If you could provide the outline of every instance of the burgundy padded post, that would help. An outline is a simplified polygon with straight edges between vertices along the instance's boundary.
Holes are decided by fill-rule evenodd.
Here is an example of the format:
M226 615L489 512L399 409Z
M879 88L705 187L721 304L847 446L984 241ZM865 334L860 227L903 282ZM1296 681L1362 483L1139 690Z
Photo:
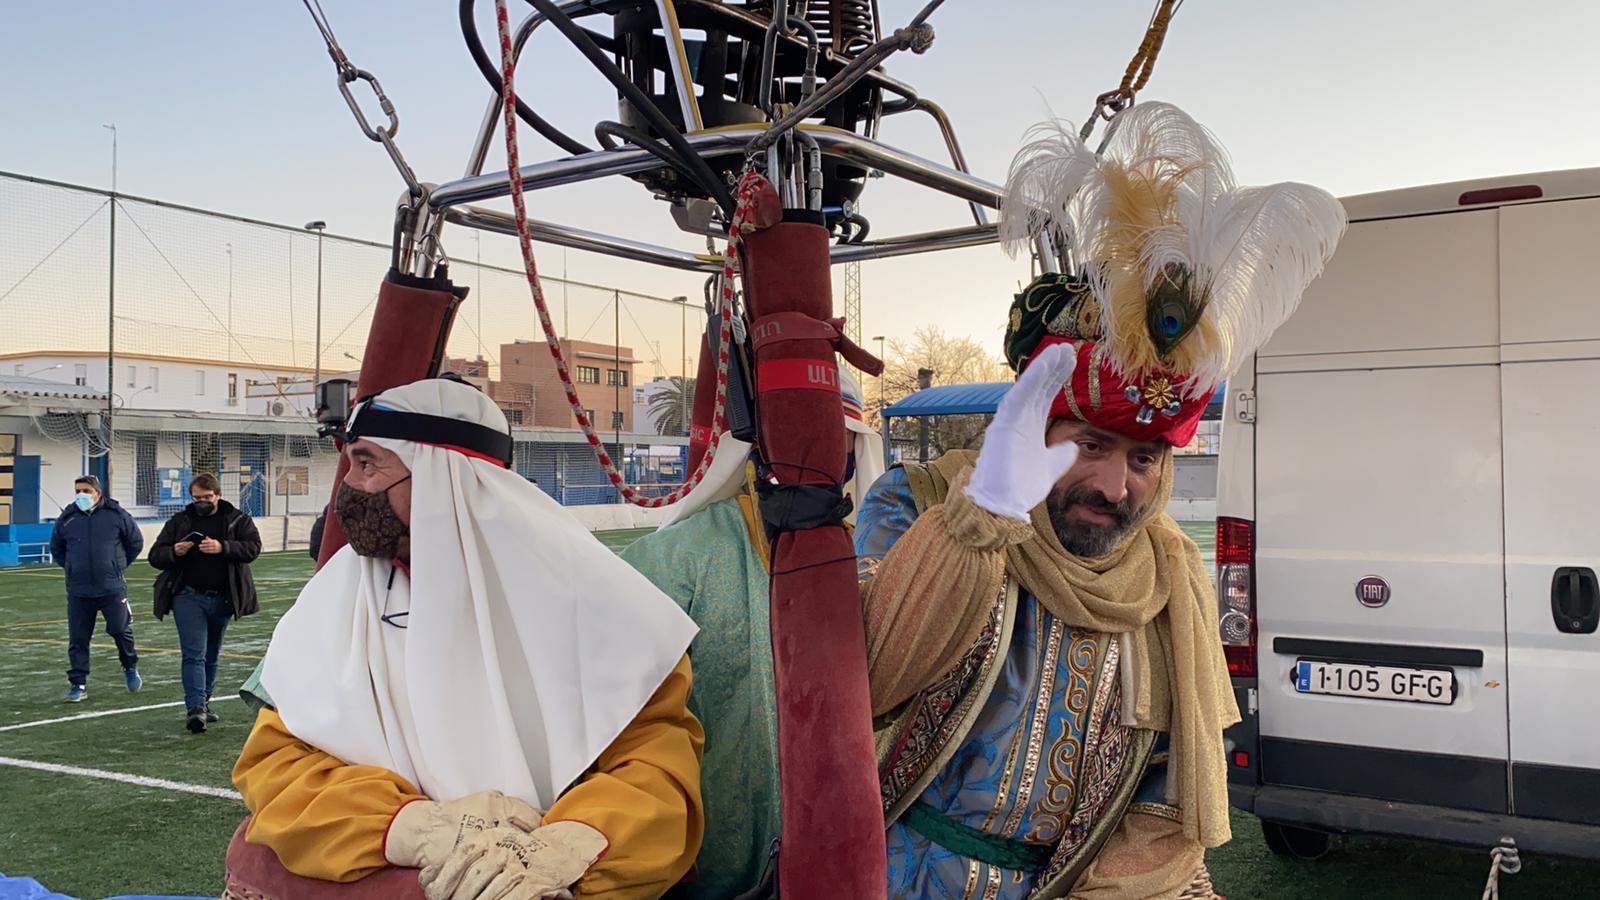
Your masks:
M842 525L779 532L774 544L771 581L771 629L777 692L782 819L779 885L784 900L883 899L887 890L884 823L872 736L863 625L853 545ZM839 337L832 316L828 233L805 211L787 211L785 221L745 234L746 295L753 337L760 441L764 458L781 484L828 485L843 481L847 462L836 359Z
M465 288L456 288L446 279L423 279L402 274L391 268L381 286L362 360L356 396L361 397L437 375L457 307L465 294ZM348 469L347 461L341 456L329 501L330 513L326 518L318 561L318 569L347 542L336 515L331 514L331 505Z

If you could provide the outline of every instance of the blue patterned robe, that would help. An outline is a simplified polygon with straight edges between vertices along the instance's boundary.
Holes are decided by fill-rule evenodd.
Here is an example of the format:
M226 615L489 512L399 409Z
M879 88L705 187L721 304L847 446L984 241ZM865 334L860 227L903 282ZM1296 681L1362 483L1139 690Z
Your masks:
M1022 900L1061 874L1065 863L1084 843L1109 806L1110 796L1127 775L1133 730L1122 725L1116 665L1117 644L1105 635L1067 627L1023 590L1014 607L1014 622L996 681L971 727L916 799L947 817L984 833L1052 849L1052 865L1032 874L982 863L943 847L898 817L887 831L889 892L892 898L969 898ZM859 567L866 577L914 522L917 511L907 474L897 467L878 481L865 497L855 536ZM1159 746L1142 773L1134 804L1156 812L1164 785L1164 757Z

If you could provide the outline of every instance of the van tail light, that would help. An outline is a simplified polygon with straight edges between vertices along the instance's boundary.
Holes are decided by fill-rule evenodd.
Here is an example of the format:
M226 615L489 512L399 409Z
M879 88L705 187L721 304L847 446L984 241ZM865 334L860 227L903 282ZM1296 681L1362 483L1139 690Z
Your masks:
M1229 674L1236 677L1255 677L1257 673L1254 565L1254 525L1252 521L1220 516L1217 520L1216 555L1218 570L1217 592L1221 637Z

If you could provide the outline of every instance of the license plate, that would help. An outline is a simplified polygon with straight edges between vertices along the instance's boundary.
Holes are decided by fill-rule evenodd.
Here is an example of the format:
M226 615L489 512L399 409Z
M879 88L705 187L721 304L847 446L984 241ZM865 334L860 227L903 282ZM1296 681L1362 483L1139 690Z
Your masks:
M1454 702L1455 691L1454 672L1445 670L1407 668L1307 660L1298 660L1296 668L1295 688L1298 692L1448 705Z

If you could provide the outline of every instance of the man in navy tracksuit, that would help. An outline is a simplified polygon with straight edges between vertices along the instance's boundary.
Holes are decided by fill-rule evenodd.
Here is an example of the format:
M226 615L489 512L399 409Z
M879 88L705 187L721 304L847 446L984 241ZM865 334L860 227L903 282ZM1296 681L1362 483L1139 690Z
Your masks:
M124 573L143 548L143 536L133 518L114 500L103 496L98 478L87 475L76 480L74 503L65 508L56 522L51 540L51 553L56 563L65 569L68 600L70 686L64 700L75 703L85 698L90 664L89 645L98 614L105 617L107 634L115 641L129 692L140 690L141 685Z

